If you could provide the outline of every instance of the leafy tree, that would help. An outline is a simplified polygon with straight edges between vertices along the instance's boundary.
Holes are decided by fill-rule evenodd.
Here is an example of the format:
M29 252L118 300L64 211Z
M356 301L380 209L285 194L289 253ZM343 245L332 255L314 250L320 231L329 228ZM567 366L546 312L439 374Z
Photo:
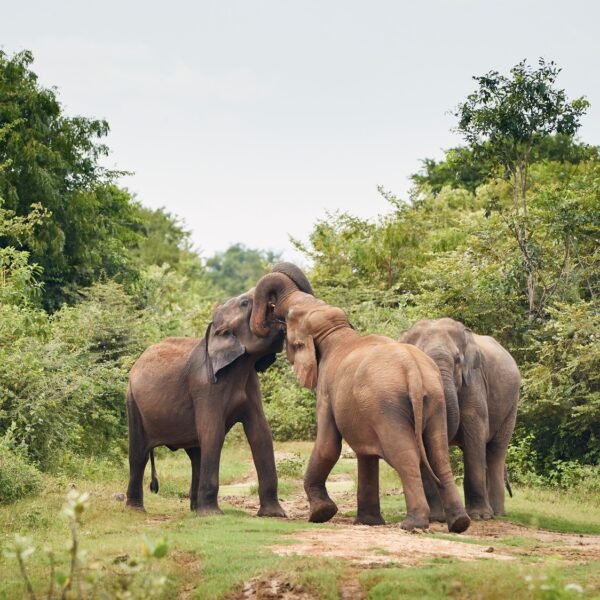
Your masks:
M255 249L247 248L242 244L234 244L222 252L218 252L206 261L206 265L209 276L214 285L221 289L228 296L234 296L242 293L255 285L257 280L268 271L268 266L280 259L278 254L272 251L263 251Z
M439 194L444 187L468 189L473 194L479 186L502 174L499 170L497 163L484 153L477 151L470 147L459 146L446 151L444 159L439 161L429 158L423 159L421 171L410 177L419 189L426 187L434 194ZM564 134L555 134L542 137L538 144L531 149L530 162L535 163L546 161L574 164L579 164L580 162L600 159L600 147L592 146L576 141L572 136Z
M31 67L33 56L28 50L9 57L0 51L0 164L5 166L0 171L0 196L4 201L4 207L20 219L29 214L36 205L42 206L48 217L38 225L34 239L25 240L5 232L0 235L0 246L10 246L30 252L30 260L43 267L42 278L45 286L44 305L54 310L62 301L75 299L77 287L89 285L102 274L124 278L134 276L125 247L135 235L132 229L137 215L128 193L117 188L112 182L116 174L101 167L99 158L108 154L108 148L100 141L109 132L106 121L64 115L55 91L41 87Z
M538 69L532 69L524 60L512 68L510 78L493 71L475 78L479 88L467 97L466 101L458 106L455 113L459 120L457 129L465 138L476 155L504 169L512 184L513 190L513 204L511 210L503 210L511 231L518 244L527 275L527 292L530 320L539 315L543 305L538 296L538 262L532 247L527 197L529 169L533 154L547 136L556 133L566 136L573 136L578 129L580 117L584 114L589 104L584 97L569 102L564 90L554 87L560 70L554 63L540 58Z

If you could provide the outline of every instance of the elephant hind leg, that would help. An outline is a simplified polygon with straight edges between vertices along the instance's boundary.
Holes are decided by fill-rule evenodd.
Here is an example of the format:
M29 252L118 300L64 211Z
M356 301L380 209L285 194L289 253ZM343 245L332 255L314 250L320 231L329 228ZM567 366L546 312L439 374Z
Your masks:
M198 491L200 471L200 466L201 456L199 447L192 448L188 448L185 450L191 462L192 476L189 497L190 495L190 507L191 511L195 511L197 509Z
M127 491L127 506L141 510L144 510L143 496L143 479L145 468L149 459L148 442L143 426L141 416L131 392L132 391L128 391L126 403L128 417L129 437L129 451L128 451L130 471L129 481Z
M400 525L404 529L410 531L416 529L427 529L429 525L429 516L430 512L423 486L420 469L420 454L413 427L404 422L391 423L383 431L378 432L385 459L398 473L402 482L407 509L407 515Z
M441 497L439 493L438 486L432 478L428 470L421 463L421 473L424 489L429 507L430 507L430 522L446 522L445 513Z

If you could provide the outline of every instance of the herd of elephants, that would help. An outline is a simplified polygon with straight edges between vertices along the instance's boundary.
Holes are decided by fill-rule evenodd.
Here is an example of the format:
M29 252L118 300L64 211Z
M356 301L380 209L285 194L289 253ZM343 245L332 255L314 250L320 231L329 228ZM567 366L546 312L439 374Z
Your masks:
M401 526L408 530L428 528L430 521L445 521L450 532L464 532L473 519L487 519L504 514L505 487L510 491L504 462L515 423L520 384L519 369L510 354L491 337L478 335L451 318L418 321L397 340L379 335L360 335L352 326L343 310L317 299L304 273L295 264L280 262L249 291L217 307L203 339L171 337L145 350L131 370L126 400L129 428L130 477L127 492L127 505L143 510L143 474L149 458L152 466L151 491L159 491L152 448L163 445L187 451L192 469L190 507L200 515L221 513L218 505L219 465L225 435L236 422L241 422L250 445L258 479L259 516L286 517L278 499L276 466L271 432L264 413L257 373L269 367L286 344L287 357L301 386L316 390L317 436L304 479L312 522L326 522L338 511L326 488L327 478L340 456L342 437L355 452L358 465L357 524L383 525L379 494L379 461L381 457L400 474L408 512ZM464 503L459 495L450 466L449 443L461 447L464 459Z

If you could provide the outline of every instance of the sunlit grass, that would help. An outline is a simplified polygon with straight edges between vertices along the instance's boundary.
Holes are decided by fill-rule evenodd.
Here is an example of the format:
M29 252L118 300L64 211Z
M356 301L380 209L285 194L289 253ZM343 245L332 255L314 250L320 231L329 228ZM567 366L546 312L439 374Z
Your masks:
M145 492L146 513L131 511L117 498L126 491L128 466L105 463L85 466L83 477L45 477L45 488L39 495L0 508L0 545L4 545L16 531L32 537L37 547L50 543L59 549L59 555L66 558L67 523L59 514L66 492L73 485L90 493L91 500L81 533L81 543L93 559L109 565L115 557L139 556L144 535L156 540L165 535L171 551L159 566L168 577L168 597L177 597L184 589L188 597L219 598L241 589L243 583L256 575L278 577L320 598L338 598L344 581L358 578L369 598L440 598L444 597L467 598L542 597L540 591L529 590L525 577L544 577L553 585L555 598L572 597L563 588L568 583L577 583L598 591L600 587L600 565L592 563L580 566L539 555L519 558L509 564L494 561L462 562L451 559L437 560L417 568L394 568L392 561L388 567L361 571L348 563L316 557L282 557L271 553L270 546L292 543L295 532L326 527L298 521L262 519L221 502L226 516L200 519L189 511L190 464L186 453L160 450L156 458L161 489L157 495ZM508 519L531 526L567 532L600 533L600 503L598 498L571 492L522 488L515 488L515 498L507 499ZM256 477L248 444L244 442L225 445L221 463L221 494L257 495ZM382 510L387 523L396 523L404 518L405 504L398 475L382 461L380 469ZM332 472L331 491L353 494L356 477L356 459L342 457ZM16 563L0 558L0 598L20 598L24 592ZM280 498L289 500L303 496L302 474L280 477ZM312 442L276 443L277 456L294 456L305 462L312 451ZM38 549L29 562L33 582L39 587L47 576L48 564ZM513 534L495 540L494 545L524 549L541 544L527 537ZM472 543L487 543L473 537ZM452 537L442 533L431 537ZM149 468L144 489L149 481Z

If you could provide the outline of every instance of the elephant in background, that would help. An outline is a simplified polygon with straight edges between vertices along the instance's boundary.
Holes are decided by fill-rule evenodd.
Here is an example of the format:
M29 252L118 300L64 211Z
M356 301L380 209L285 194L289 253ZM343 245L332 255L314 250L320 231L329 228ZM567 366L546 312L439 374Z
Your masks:
M257 337L251 332L249 322L253 306L254 289L217 307L203 339L176 337L168 338L148 348L135 363L130 373L126 402L128 416L130 477L127 492L127 506L143 509L143 475L149 456L152 463L151 491L158 492L158 486L152 449L163 444L173 450L184 448L192 464L192 480L190 490L190 507L199 514L221 513L217 501L219 482L219 463L225 435L235 423L241 422L250 445L258 477L260 506L258 514L264 516L286 517L277 497L277 478L271 432L264 414L257 373L271 365L283 347L284 324L276 324L267 336ZM280 263L272 268L300 289L313 293L308 280L296 266L289 263Z
M493 337L477 335L460 323L450 318L442 318L437 320L421 320L400 335L399 341L417 346L433 359L441 372L446 403L449 442L462 448L464 461L464 489L467 512L473 519L486 519L505 514L506 453L515 425L521 378L518 367L510 354ZM443 520L443 509L435 486L428 480L426 487L432 519Z
M257 285L251 323L256 335L269 336L282 317L287 323L287 354L301 385L317 391L317 437L306 472L304 485L310 505L309 521L324 522L332 518L338 509L327 493L326 480L340 455L342 436L356 453L358 460L357 523L375 525L384 523L380 509L379 486L379 459L383 458L401 475L408 513L401 525L403 529L428 528L430 511L424 491L420 469L422 463L439 486L449 530L455 532L465 531L471 523L457 490L449 463L446 418L443 389L439 372L432 360L417 348L377 335L361 336L349 325L345 312L298 290L290 280L279 274L270 274L262 278Z

